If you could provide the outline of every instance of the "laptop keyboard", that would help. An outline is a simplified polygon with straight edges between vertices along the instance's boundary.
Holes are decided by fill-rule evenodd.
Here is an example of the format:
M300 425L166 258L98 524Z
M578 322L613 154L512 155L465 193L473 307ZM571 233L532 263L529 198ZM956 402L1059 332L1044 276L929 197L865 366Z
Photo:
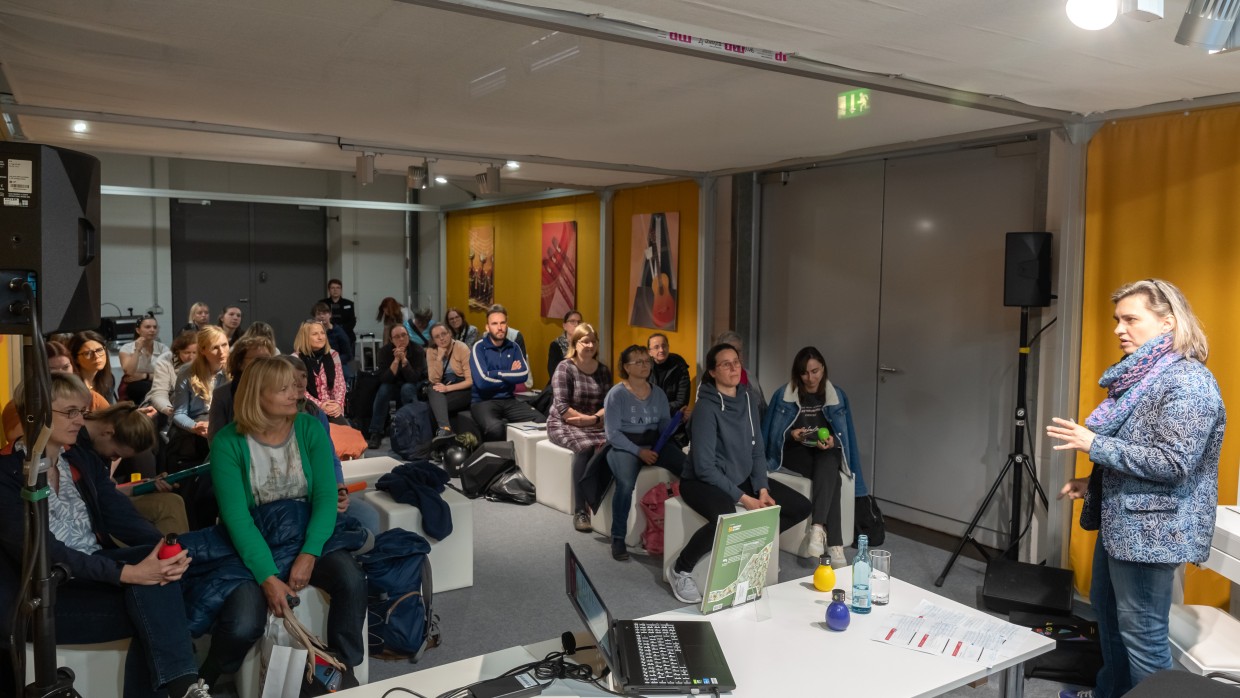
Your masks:
M680 642L675 628L671 623L648 622L634 622L633 624L643 681L647 684L664 684L685 685L690 683L690 678L682 656Z

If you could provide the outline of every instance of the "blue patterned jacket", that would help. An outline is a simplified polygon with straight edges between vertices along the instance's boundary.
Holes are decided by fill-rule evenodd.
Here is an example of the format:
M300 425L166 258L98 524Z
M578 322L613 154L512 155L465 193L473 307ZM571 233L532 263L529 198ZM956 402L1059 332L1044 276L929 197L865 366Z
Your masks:
M1166 368L1156 379L1154 386L1136 405L1115 436L1096 435L1088 455L1096 465L1081 516L1081 525L1088 530L1100 530L1100 541L1112 558L1127 561L1164 563L1203 562L1208 556L1216 516L1218 465L1227 417L1218 386L1210 371L1198 361L1184 359Z

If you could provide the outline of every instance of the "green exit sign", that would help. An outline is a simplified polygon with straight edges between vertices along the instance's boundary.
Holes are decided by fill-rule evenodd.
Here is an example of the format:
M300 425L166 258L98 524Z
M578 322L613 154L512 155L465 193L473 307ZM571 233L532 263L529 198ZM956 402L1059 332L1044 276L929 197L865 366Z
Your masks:
M844 119L856 117L868 114L870 107L870 89L857 89L838 94L837 104L837 119Z

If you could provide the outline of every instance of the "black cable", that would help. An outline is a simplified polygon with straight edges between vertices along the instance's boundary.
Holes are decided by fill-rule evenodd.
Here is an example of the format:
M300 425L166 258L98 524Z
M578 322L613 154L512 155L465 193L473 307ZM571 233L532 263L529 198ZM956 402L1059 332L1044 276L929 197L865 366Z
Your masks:
M591 684L608 694L630 698L645 698L639 694L616 692L600 684L602 677L594 677L591 665L565 661L567 655L564 651L550 652L542 659L512 668L502 673L498 677L506 677L529 672L537 680L544 689L556 680L568 680ZM435 698L460 698L469 695L469 690L488 680L478 681L440 694ZM391 689L412 692L407 689ZM380 698L386 698L390 691Z
M395 687L382 694L381 698L386 698L394 692L402 692L410 694L418 698L427 698L426 696L410 689L399 687Z
M1057 316L1056 318L1052 318L1049 322L1036 332L1031 339L1027 342L1027 346L1031 347L1038 337L1041 334L1050 327L1057 321Z

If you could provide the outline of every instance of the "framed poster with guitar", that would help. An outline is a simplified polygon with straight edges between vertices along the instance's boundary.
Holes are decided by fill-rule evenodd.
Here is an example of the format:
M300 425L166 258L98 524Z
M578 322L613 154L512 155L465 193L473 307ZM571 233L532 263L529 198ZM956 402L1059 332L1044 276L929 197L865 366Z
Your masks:
M629 325L671 331L677 330L679 213L675 212L639 214L633 217L630 276L632 288Z

